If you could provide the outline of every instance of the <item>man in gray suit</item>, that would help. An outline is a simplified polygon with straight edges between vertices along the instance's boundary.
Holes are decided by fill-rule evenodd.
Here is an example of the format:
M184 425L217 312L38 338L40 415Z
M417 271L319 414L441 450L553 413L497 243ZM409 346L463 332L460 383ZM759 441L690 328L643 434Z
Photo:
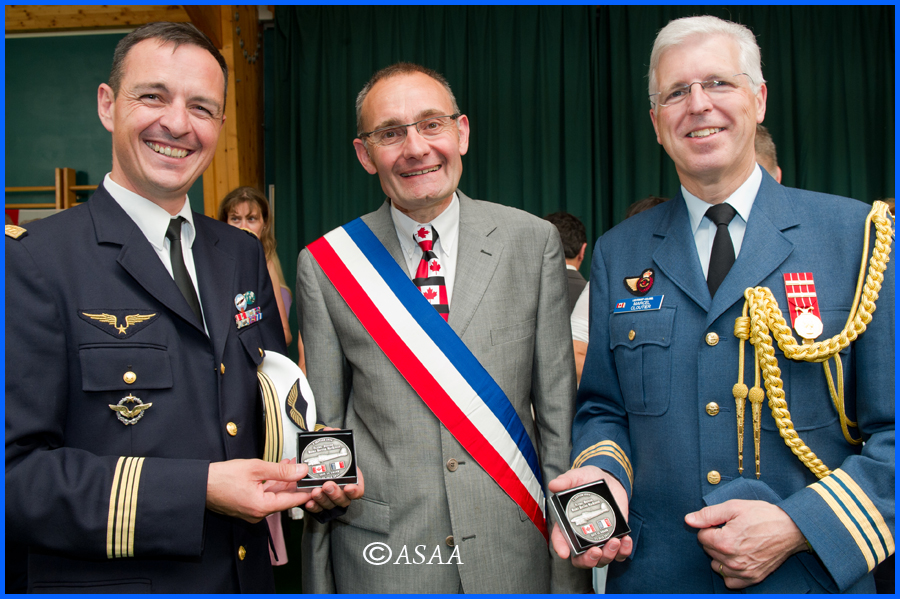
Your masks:
M564 260L558 233L550 223L515 209L470 199L457 189L469 138L469 119L461 114L448 84L440 74L414 64L400 63L377 72L358 95L357 108L359 138L353 144L365 171L378 176L388 200L376 211L326 235L301 252L298 268L298 306L310 380L323 421L354 430L358 458L367 471L367 496L328 526L307 520L303 554L303 583L305 592L447 593L466 592L587 592L589 579L553 554L547 542L543 511L545 483L567 469L575 384L572 352L566 314L557 308L566 301Z

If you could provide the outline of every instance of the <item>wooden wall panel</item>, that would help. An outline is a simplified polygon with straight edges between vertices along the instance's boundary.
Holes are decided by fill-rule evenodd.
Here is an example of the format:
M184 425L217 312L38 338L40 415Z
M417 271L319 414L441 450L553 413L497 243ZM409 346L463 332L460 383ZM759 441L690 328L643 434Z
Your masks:
M182 6L134 5L125 6L101 5L6 5L5 10L7 33L16 33L89 29L127 28L158 21L191 22L190 17Z

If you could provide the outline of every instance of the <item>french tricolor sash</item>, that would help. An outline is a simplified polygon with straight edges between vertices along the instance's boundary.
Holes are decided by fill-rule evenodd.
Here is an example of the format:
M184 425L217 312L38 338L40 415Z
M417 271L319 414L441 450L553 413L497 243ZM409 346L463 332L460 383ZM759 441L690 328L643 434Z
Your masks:
M383 245L360 218L332 231L308 246L309 251L357 318L395 367L447 429L478 463L523 510L546 538L545 501L536 452L517 413L502 390L449 325L423 296Z

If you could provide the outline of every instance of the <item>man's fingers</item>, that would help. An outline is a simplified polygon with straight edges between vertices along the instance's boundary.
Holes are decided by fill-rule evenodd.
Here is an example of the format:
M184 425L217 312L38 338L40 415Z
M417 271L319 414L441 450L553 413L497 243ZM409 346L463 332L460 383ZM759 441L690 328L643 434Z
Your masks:
M267 462L260 460L257 466L257 475L260 480L272 480L296 482L307 476L308 466L303 463L298 464L285 461L278 463Z
M548 483L548 489L552 492L557 493L580 485L603 479L603 471L593 466L585 466L567 471Z
M633 548L633 541L630 536L626 536L621 539L621 543L619 551L614 559L619 562L623 561L630 556Z
M725 523L732 518L732 510L728 507L729 502L705 507L696 512L689 513L685 515L685 521L690 527L702 529L720 525Z
M568 559L570 552L568 544L560 530L558 525L554 524L551 534L551 541L554 551L563 559Z

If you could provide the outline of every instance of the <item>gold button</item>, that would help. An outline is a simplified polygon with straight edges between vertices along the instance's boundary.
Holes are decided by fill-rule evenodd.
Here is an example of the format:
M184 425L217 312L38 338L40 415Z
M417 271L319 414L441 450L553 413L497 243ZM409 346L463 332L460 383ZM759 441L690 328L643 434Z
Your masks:
M225 369L224 363L221 363L220 366L220 371L222 375L224 375Z
M716 346L719 341L719 336L714 332L710 332L705 336L706 343L710 346Z
M706 405L706 412L711 416L716 416L719 412L719 405L715 402L711 402Z
M453 547L455 543L454 538L452 535L446 538L446 544L451 547Z
M262 348L258 348L259 352L259 355L262 357L264 357L264 350L263 352Z
M458 467L458 463L456 459L452 458L447 461L447 468L450 472L454 472L456 471Z
M128 371L123 375L123 379L126 384L133 384L136 380L136 375L133 371Z
M707 478L708 482L713 485L718 484L721 480L721 475L717 471L713 470L708 473Z
M628 334L629 341L630 340L634 340L636 334L634 330L630 330Z
M247 551L246 550L244 546L240 546L238 550L238 556L241 561L245 559Z
M236 436L238 431L238 428L236 424L232 422L228 422L226 426L227 431L230 436Z

